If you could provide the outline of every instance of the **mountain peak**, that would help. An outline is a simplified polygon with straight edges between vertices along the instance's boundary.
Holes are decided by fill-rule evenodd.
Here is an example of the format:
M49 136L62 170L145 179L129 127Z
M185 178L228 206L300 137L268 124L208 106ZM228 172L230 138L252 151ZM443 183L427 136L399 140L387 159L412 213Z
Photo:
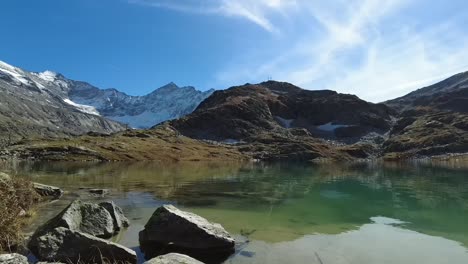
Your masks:
M55 81L57 78L61 76L61 75L53 71L47 70L46 71L38 73L37 72L37 76L46 81L51 82Z

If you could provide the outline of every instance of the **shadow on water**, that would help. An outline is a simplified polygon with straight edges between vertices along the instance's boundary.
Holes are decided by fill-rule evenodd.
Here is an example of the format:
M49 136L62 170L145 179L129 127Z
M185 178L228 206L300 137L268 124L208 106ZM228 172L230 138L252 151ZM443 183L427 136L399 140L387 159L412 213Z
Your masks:
M288 250L293 252L303 246L298 241L310 243L324 243L331 238L325 236L341 236L349 234L346 239L361 241L354 235L369 232L384 235L384 231L399 231L385 227L375 230L370 219L379 216L400 220L406 223L399 227L412 232L456 241L464 246L468 246L468 170L464 168L439 167L432 164L410 164L406 163L366 164L342 166L337 165L273 164L235 164L186 163L170 164L146 163L18 163L4 168L13 174L31 179L38 182L62 187L67 192L62 200L46 206L38 212L37 219L29 231L64 208L70 201L77 198L93 201L111 199L121 206L132 222L130 228L112 240L133 248L138 246L138 233L156 208L166 202L198 214L212 221L220 223L232 234L246 237L253 242L244 250L239 250L227 263L261 263L274 253L267 250ZM105 198L92 196L80 187L111 188L111 194ZM327 258L325 253L317 252L320 257ZM416 242L412 247L417 251L419 246ZM378 235L375 239L387 239ZM307 257L317 259L315 254Z

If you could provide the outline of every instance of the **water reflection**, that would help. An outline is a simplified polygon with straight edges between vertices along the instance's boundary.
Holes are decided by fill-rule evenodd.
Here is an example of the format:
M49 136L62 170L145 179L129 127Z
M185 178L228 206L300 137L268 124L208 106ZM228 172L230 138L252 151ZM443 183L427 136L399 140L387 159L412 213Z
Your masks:
M293 263L310 263L302 260L322 259L323 263L443 263L434 261L439 259L419 251L426 247L432 248L431 253L438 254L454 263L461 260L468 261L465 248L468 244L468 170L461 168L436 167L429 164L367 164L355 166L282 164L217 164L187 163L166 165L155 163L23 163L5 168L14 174L30 178L38 182L60 186L68 191L62 200L46 206L39 212L36 224L46 220L65 207L68 202L77 198L94 201L111 199L121 206L132 222L131 227L113 240L131 247L138 247L138 234L157 206L166 203L171 203L220 223L231 233L248 238L251 242L228 261L234 263L279 263L288 256L295 255ZM111 195L105 198L92 196L80 187L111 188ZM399 226L381 222L371 223L371 219L397 219L405 223ZM406 239L408 244L396 242ZM394 256L396 251L401 257Z

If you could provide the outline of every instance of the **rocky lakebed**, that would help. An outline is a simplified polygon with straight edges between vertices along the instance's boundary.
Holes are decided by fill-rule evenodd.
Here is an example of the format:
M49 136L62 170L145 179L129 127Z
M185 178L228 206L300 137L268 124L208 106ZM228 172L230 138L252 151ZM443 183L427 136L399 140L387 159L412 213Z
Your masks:
M147 262L152 264L163 263L220 263L224 261L235 252L236 242L232 236L219 224L213 223L202 217L193 213L181 210L170 204L159 206L154 212L144 227L139 233L139 248L129 248L109 240L125 229L129 227L131 223L124 214L123 210L112 201L108 201L97 203L87 202L76 199L57 215L38 227L28 239L23 249L17 250L23 254L15 253L0 255L0 263L4 264L51 263L129 263L134 264L143 262L137 255L137 250ZM33 187L37 193L46 199L45 203L53 203L62 196L63 192L60 188L37 183L33 183ZM90 189L82 188L90 194L103 197L110 191L106 189Z

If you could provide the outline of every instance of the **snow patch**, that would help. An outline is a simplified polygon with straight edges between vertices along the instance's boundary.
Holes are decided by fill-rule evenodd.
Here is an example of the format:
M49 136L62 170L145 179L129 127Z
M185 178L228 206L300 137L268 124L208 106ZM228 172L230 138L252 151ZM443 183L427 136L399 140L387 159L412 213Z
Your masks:
M0 71L9 75L19 82L26 85L31 85L31 82L27 80L23 74L21 74L20 70L12 66L0 61Z
M277 116L275 116L275 117L280 124L282 126L286 128L291 128L291 125L294 120L295 119L285 119L281 117Z
M95 107L91 106L78 104L74 102L69 99L64 99L63 101L68 104L75 107L75 108L84 113L95 115L100 115L98 111L97 111Z
M111 116L106 117L110 119L121 123L127 124L132 128L148 128L159 123L164 121L170 119L170 118L169 114L160 113L156 113L149 111L145 111L140 114L136 115Z
M233 145L241 143L241 141L234 139L226 139L222 141L222 143L230 145Z
M317 129L329 132L333 132L338 128L345 127L349 127L349 125L338 124L334 124L331 122L328 123L323 125L317 126Z
M56 80L57 74L57 73L50 71L43 71L45 72L38 73L37 76L43 80L46 81L50 82L54 82Z
M390 218L382 216L378 216L376 217L371 217L370 220L376 224L391 225L400 225L408 223L397 219Z

